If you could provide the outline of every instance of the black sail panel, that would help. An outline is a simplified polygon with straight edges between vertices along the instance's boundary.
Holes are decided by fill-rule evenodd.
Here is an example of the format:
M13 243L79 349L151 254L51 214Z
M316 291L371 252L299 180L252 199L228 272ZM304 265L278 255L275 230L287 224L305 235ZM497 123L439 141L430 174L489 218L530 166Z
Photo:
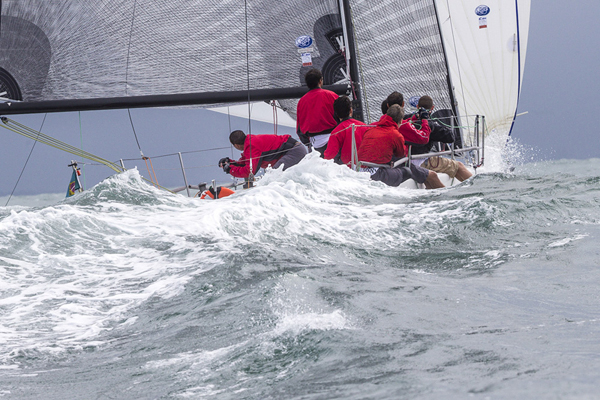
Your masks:
M383 100L393 91L402 92L408 107L412 97L413 102L423 95L430 95L438 109L451 109L451 99L448 78L448 71L436 16L436 12L433 0L384 0L376 2L365 0L350 0L359 62L362 73L360 78L370 121L378 119L381 114L380 107Z
M337 1L301 0L293 3L262 0L245 1L241 0L191 0L183 2L169 2L150 0L101 0L90 2L55 0L3 0L2 7L0 46L0 64L6 85L19 88L21 98L11 92L5 97L26 102L113 98L254 90L296 88L302 85L306 70L295 43L297 37L308 34L314 38L312 57L313 67L328 68L329 76L338 77L339 66L327 61L335 57L339 65L339 53L330 40L337 30L341 30Z

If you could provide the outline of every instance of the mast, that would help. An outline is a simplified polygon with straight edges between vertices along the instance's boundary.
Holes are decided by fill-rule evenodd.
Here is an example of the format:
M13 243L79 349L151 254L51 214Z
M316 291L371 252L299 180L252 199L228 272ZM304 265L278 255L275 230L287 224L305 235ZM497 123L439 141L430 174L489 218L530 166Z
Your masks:
M28 102L12 101L0 102L0 115L42 113L99 110L158 107L217 104L224 103L245 103L251 101L261 101L300 98L308 92L308 87L297 87L274 89L264 89L218 92L188 93L164 95L128 96L121 97L80 99L52 100L35 102ZM348 86L344 85L329 85L323 87L338 94L347 94Z
M347 50L344 52L349 69L352 93L355 101L353 104L355 108L353 111L353 118L364 122L363 109L363 99L359 77L359 70L356 52L356 47L354 39L354 31L353 27L349 0L339 0L339 4L344 40Z

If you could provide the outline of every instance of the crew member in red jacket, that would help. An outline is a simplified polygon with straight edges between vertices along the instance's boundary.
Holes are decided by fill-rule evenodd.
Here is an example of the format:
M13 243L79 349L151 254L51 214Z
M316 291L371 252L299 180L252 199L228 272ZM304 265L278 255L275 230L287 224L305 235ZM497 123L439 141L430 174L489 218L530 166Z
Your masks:
M399 105L392 105L376 124L376 127L367 130L364 135L358 153L358 157L360 161L378 164L391 164L394 157L399 159L405 156L405 144L403 136L399 133L399 126L402 122L404 111ZM411 170L406 167L388 168L381 167L377 168L367 168L371 173L371 180L381 181L390 186L398 186L407 179L412 178Z
M355 139L356 149L359 148L365 131L369 129L363 122L352 118L353 113L351 99L347 96L341 96L335 100L333 106L336 117L342 121L335 127L330 136L327 147L324 154L324 159L335 159L339 163L351 166L352 148L352 125L355 124Z
M231 132L229 139L233 146L238 150L243 151L241 157L238 161L231 161L228 157L222 158L219 162L219 166L227 173L235 177L246 178L250 175L250 163L252 163L252 174L254 174L261 168L265 168L269 166L276 168L282 165L284 170L298 163L307 153L306 149L301 143L294 139L289 135L246 135L241 129Z
M311 146L323 156L325 150L329 139L330 134L338 122L334 116L333 102L339 97L336 93L322 88L323 84L323 77L321 72L317 69L310 69L305 76L305 82L310 90L299 100L297 108L297 132L300 139L305 145Z
M399 130L406 142L422 145L428 143L431 130L426 117L421 120L421 129L417 129L409 120L405 120L400 126ZM435 172L414 164L410 163L412 177L417 183L424 184L427 189L443 188L444 186ZM388 96L386 102L382 104L382 112L385 112L386 108L396 104L404 109L404 99L401 93L395 91ZM408 154L408 146L405 142L405 154Z

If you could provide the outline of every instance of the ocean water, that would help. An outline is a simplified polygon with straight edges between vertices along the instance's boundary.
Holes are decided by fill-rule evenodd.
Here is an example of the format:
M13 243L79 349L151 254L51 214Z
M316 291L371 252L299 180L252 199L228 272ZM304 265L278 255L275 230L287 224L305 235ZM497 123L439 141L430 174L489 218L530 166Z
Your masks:
M501 168L484 170L468 181L451 188L432 191L390 188L344 168L313 157L286 171L269 171L256 187L217 201L203 201L161 191L143 182L136 170L108 179L72 199L43 196L26 199L29 204L0 207L0 399L22 399L597 399L600 379L600 159L552 161L520 164L512 171Z

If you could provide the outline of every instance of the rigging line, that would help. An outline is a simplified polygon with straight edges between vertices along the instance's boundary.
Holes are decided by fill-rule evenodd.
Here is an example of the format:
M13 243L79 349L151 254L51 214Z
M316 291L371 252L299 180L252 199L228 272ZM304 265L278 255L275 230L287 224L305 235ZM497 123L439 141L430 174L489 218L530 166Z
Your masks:
M245 9L244 7L245 15L245 25L246 47L246 58L247 76L248 106L248 120L249 150L250 154L252 154L251 133L251 116L250 93L250 74L249 67L250 69L249 60L249 47L248 24L248 4L247 0L245 0ZM250 158L250 175L253 175L252 172L253 171L252 158Z
M460 84L460 88L463 99L463 104L465 115L469 113L466 106L466 98L464 92L464 88L462 80L462 75L460 65L458 61L458 56L456 42L455 34L454 33L453 22L452 18L450 14L450 9L449 0L446 0L448 12L448 17L450 21L450 26L452 34L453 47L456 59L456 61L459 77ZM468 119L467 122L468 125Z
M130 51L134 24L136 10L137 0L134 0L134 2L132 16L131 22L129 39L127 53L126 66L125 87L125 94L127 97L128 93L128 71L130 55Z
M232 147L230 146L228 147L220 147L207 149L199 150L188 151L184 152L180 152L182 154L186 154L197 153L212 151L219 150L229 149ZM152 156L151 158L160 158L172 156L178 156L179 152L177 153L172 153ZM121 159L124 161L136 161L141 159L139 158L131 158L127 159Z
M231 133L231 120L230 111L230 107L228 104L227 109L228 119L229 129L229 133ZM231 152L231 156L232 160L234 158L233 151L233 146L230 144L229 148Z
M145 156L142 151L137 135L132 118L131 114L130 109L127 109L128 113L130 122L138 148L140 152L142 158L145 162L147 169L149 175L152 182L156 181L157 185L158 184L157 179L155 173L154 175L154 179L149 167L152 165L151 159L150 162L150 166L148 164L148 157Z
M21 135L66 152L94 161L99 162L107 166L117 172L122 172L122 169L121 169L111 162L102 158L81 150L75 147L62 142L49 136L28 127L15 121L5 117L0 117L3 123L2 127L10 130Z
M370 112L367 93L363 71L362 62L360 55L356 33L356 29L352 29L352 33L354 38L356 57L359 68L360 80L360 84L362 87L362 92L361 100L364 105L363 110L366 110L367 120L370 124L371 121ZM353 16L353 12L351 7L349 11L350 16L350 20L353 27L355 25Z
M126 97L128 94L128 73L130 57L130 52L132 40L136 10L137 0L134 0L129 39L128 45L126 67L125 87L125 91ZM150 159L150 168L148 165L147 157L145 157L142 151L134 126L132 119L131 113L128 107L128 113L133 132L142 158L146 161L146 165L148 173L153 184L156 180L156 185L159 185L155 173L154 178L150 170L152 166L152 173L154 170Z
M15 185L4 207L8 206L8 204L12 197L18 185L26 167L34 149L37 142L37 141L38 140L34 141L33 145L27 158ZM46 113L41 124L40 129L39 128L40 134L44 125L47 115L47 113ZM0 9L1 7L1 0L0 1ZM1 8L0 11L1 13Z
M81 111L78 112L79 120L80 140L81 144L80 147L83 152L83 135L82 130L81 115ZM83 170L83 188L82 188L84 191L87 186L86 183L86 176L84 168L82 168Z
M62 142L49 136L28 127L6 117L0 117L3 123L2 127L9 130L31 139L56 148L63 151L94 161L98 162L110 168L119 174L124 170L112 162ZM157 183L151 182L149 179L139 176L144 180L155 185L157 187L173 193L171 190L161 186Z
M272 104L274 117L274 132L276 136L278 133L278 111L275 102L275 100L272 100Z
M143 159L144 157L143 153L141 149L141 148L137 135L132 118L131 114L130 109L127 109L128 113L130 122L138 148L142 156Z

